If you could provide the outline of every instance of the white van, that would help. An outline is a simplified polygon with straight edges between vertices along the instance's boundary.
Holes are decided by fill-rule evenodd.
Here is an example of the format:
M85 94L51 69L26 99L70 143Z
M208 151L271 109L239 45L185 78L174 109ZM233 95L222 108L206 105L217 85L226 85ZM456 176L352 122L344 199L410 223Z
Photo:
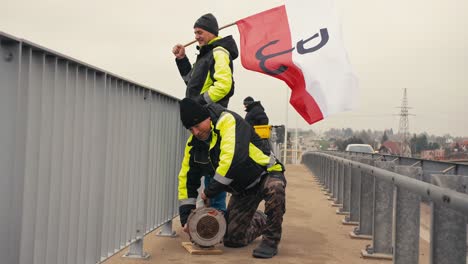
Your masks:
M375 153L372 147L368 144L348 144L345 150L346 151L354 152L371 153Z

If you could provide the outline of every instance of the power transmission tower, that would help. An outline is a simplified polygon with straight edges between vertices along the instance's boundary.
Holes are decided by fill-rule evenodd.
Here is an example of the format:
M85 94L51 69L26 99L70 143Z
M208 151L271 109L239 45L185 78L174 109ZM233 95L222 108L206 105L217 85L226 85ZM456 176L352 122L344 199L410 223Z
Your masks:
M400 116L399 127L398 133L400 138L400 155L410 157L411 155L411 150L409 142L410 138L409 129L409 121L408 116L411 115L409 112L410 107L408 105L407 95L407 91L405 87L404 89L404 93L399 116Z

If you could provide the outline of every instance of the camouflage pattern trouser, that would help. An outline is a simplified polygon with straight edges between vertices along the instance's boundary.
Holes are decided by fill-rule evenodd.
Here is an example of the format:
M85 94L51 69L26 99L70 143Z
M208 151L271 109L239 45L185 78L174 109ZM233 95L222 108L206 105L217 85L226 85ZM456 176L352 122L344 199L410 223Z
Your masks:
M285 212L285 190L286 182L283 173L275 172L265 177L260 183L255 192L250 194L238 195L232 195L229 202L227 210L227 230L224 239L224 245L230 247L242 247L247 245L262 234L263 240L268 243L277 246L281 238L283 216ZM259 204L263 199L265 202L265 213L267 217L266 221L262 215L256 212Z

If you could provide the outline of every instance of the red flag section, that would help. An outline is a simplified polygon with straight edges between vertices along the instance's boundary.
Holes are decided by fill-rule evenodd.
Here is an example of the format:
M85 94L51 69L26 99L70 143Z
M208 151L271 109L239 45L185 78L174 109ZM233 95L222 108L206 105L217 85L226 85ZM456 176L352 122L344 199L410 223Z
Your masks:
M319 107L314 99L306 90L304 77L300 68L292 62L292 54L295 49L295 42L293 45L285 6L283 5L257 14L238 21L236 23L240 33L241 63L247 69L270 75L271 76L283 80L292 89L290 103L303 118L310 124L314 123L323 119L323 115Z

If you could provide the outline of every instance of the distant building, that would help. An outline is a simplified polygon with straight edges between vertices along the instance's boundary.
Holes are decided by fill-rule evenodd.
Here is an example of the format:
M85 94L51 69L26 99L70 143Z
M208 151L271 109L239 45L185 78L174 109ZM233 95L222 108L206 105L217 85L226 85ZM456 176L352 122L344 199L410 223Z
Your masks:
M441 149L437 149L435 150L425 150L421 151L421 157L422 159L433 160L444 160L446 159L445 154L445 150Z
M462 140L458 142L459 148L460 148L459 151L464 152L466 152L468 149L468 140L464 139L466 140Z
M401 152L400 146L400 142L398 142L387 140L381 145L378 151L382 154L399 155Z
M452 152L466 152L468 148L468 140L464 139L465 140L461 140L453 142L450 144L450 148Z

